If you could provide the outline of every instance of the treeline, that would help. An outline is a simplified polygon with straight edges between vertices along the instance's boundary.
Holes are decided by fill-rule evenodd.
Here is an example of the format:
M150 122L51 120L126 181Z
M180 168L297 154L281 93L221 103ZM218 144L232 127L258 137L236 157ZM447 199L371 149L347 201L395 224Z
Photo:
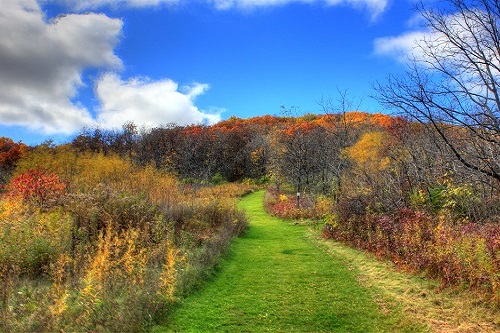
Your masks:
M156 168L175 173L181 178L187 180L210 180L217 175L230 182L246 179L265 180L270 177L279 182L283 178L293 178L293 173L298 172L307 184L311 185L322 178L325 183L338 174L340 155L341 149L354 143L366 127L385 128L393 118L379 114L372 115L361 112L352 112L341 115L307 115L300 117L286 117L264 116L244 120L234 117L212 126L179 126L174 124L148 129L141 129L132 123L124 124L121 130L103 130L99 128L84 129L70 144L80 151L101 152L105 154L114 153L129 157L139 165L153 164ZM289 164L295 164L294 158L298 158L303 162L299 170L287 170ZM288 146L286 155L281 146ZM330 164L334 160L338 160L334 167ZM283 166L283 160L287 160L288 164Z
M263 139L275 125L285 120L273 117L261 117L246 121L235 118L223 122L213 126L180 126L173 124L144 130L139 129L132 123L126 123L120 131L101 130L101 128L85 129L70 143L76 148L83 151L101 152L105 154L111 152L130 157L136 163L140 165L152 164L159 169L167 170L176 174L181 178L189 180L210 180L217 174L227 181L236 181L248 178L256 179L266 175L266 164L267 160Z
M419 198L432 210L442 207L445 195L453 196L456 202L447 206L453 206L456 217L485 222L497 219L500 209L497 203L499 187L498 180L461 163L443 140L424 124L400 117L359 112L346 112L341 114L309 115L298 117L280 117L266 116L247 119L232 118L212 126L184 126L170 125L147 129L140 129L132 123L125 124L121 130L84 129L70 144L79 151L108 154L113 153L129 158L136 164L142 166L153 165L158 169L173 173L185 181L239 181L246 179L275 183L278 188L283 184L292 185L296 192L330 195L339 200L342 189L349 186L351 192L358 187L365 188L366 196L358 206L363 210L366 206L377 207L377 211L389 211L408 206ZM463 146L467 144L467 132L459 126L445 128L451 139ZM471 192L471 197L463 194Z
M434 214L445 207L455 221L464 220L482 223L498 222L500 211L498 200L500 185L496 178L463 164L444 140L425 124L400 117L360 112L346 112L338 114L308 115L297 117L284 117L266 116L247 119L232 118L212 126L183 126L171 125L148 129L138 129L133 123L126 123L120 131L107 131L97 128L84 130L69 144L77 151L120 155L140 166L151 166L176 175L185 182L232 182L247 179L257 182L274 184L278 192L283 186L305 197L294 203L297 207L307 205L307 196L325 195L337 204L349 199L351 207L345 210L350 213L364 214L367 209L374 212L391 214L399 209L415 205ZM467 131L459 126L448 126L442 130L446 132L448 141L455 141L463 147L467 145ZM477 156L478 164L483 159Z

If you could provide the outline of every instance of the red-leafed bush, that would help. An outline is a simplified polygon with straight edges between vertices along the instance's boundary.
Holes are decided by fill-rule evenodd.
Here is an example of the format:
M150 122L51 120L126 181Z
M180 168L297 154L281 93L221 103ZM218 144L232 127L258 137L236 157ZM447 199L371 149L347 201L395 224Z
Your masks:
M500 256L500 225L494 223L486 224L467 222L460 224L453 224L442 218L427 213L406 208L401 208L396 216L372 214L357 215L353 213L348 217L334 219L326 223L323 232L324 237L334 239L370 251L383 258L389 259L401 268L416 271L425 271L432 277L441 279L441 288L454 285L464 285L477 290L481 290L493 304L500 305Z
M61 180L57 174L47 173L39 169L33 169L18 175L11 180L7 186L8 193L7 195L14 197L19 197L28 202L41 206L45 205L51 201L55 200L61 197L67 185Z
M279 193L273 189L267 191L264 204L266 209L271 215L284 219L293 219L297 220L304 219L319 218L316 213L315 208L315 203L307 197L302 196L298 205L295 197L291 194Z

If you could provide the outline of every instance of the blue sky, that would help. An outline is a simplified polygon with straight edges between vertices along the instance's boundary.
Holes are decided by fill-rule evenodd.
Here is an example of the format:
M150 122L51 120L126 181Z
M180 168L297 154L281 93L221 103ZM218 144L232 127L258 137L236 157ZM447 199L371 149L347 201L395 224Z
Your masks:
M134 121L137 125L154 126L174 122L181 124L200 123L210 124L234 116L245 118L264 114L279 114L281 105L299 107L302 112L320 113L317 102L322 98L338 99L338 90L348 90L352 97L362 100L361 109L370 112L385 112L371 97L373 82L405 70L404 58L421 29L411 0L401 0L113 0L2 0L0 52L0 135L30 144L36 144L50 138L58 142L69 140L84 126L99 126L103 128L119 128L125 121Z

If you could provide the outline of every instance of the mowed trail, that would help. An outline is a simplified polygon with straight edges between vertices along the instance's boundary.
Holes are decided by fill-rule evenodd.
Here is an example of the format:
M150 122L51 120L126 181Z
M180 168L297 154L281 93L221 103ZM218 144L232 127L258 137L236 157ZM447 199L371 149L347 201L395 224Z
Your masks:
M164 326L155 328L154 332L389 332L416 332L416 327L403 327L398 316L382 311L373 298L373 294L358 283L354 273L343 260L330 256L306 237L306 227L296 225L270 216L263 210L263 192L257 192L247 196L241 200L239 206L246 211L250 221L250 228L243 236L235 240L229 255L221 264L215 277L200 290L183 301L168 318Z

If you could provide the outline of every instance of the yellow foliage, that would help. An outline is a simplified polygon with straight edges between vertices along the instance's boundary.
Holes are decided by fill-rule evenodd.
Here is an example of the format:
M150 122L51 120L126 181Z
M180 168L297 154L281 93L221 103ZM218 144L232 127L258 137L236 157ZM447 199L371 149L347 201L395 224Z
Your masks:
M261 148L256 149L251 152L251 160L253 163L257 164L262 157L264 149L265 148L259 147Z
M90 260L88 268L85 274L85 279L87 287L94 285L99 285L99 288L112 280L120 277L125 278L133 284L141 284L143 281L143 277L148 259L145 249L138 246L140 235L138 230L132 228L122 232L117 231L111 225L106 228L105 235L100 237L97 246L97 252Z
M282 202L287 202L288 200L288 198L286 194L280 194L279 197L279 201Z
M29 210L20 198L3 198L0 202L0 264L9 262L16 265L26 273L33 273L33 270L45 269L43 261L48 259L51 255L57 255L63 252L68 243L70 235L71 220L69 214L61 211L44 212Z
M67 191L57 206L39 208L14 197L0 197L0 294L16 295L4 275L18 281L20 275L50 277L53 285L44 287L39 312L43 314L44 327L49 331L67 330L84 331L91 327L96 331L115 325L129 327L129 317L121 318L123 311L138 323L146 312L151 317L159 303L168 303L174 301L181 274L180 266L184 261L193 260L179 250L172 240L174 224L170 219L181 212L194 237L216 237L220 231L212 223L231 218L231 222L239 226L239 214L233 214L235 207L234 198L252 190L252 185L226 184L217 187L182 185L173 175L150 166L140 167L117 155L77 152L68 146L43 146L26 153L15 172L20 173L36 168L58 175L67 185ZM189 254L189 247L199 244L179 239L180 247Z
M79 157L68 146L60 146L56 148L52 148L45 146L41 146L25 153L23 157L17 164L16 173L22 173L34 169L40 169L50 173L54 173L65 179L71 179L78 171Z
M68 254L61 254L57 260L51 268L54 281L51 292L52 304L49 305L49 310L52 317L53 322L57 323L63 314L68 308L68 300L70 293L66 287L65 282L67 277L66 272L67 268L72 262L72 261Z
M4 224L12 224L19 220L24 214L27 209L21 198L4 197L0 202L0 230Z
M71 217L69 213L60 210L56 211L43 213L38 213L39 215L37 218L36 224L34 228L36 236L42 237L42 238L50 240L51 246L55 248L60 248L61 252L63 246L68 243L71 232Z
M59 175L61 178L69 182L71 187L81 190L90 189L101 183L108 183L121 180L125 176L130 175L133 169L132 163L113 154L106 155L87 152L83 153L77 153L71 147L65 146L59 146L55 148L40 147L26 154L19 162L16 172L21 173L33 169L39 169Z
M174 296L176 289L176 285L178 277L178 271L177 267L185 258L175 246L172 242L168 242L164 259L165 261L163 265L162 270L160 277L159 293L162 297L166 297L170 301L174 301Z
M386 140L386 135L382 132L370 132L364 134L359 140L358 142L351 147L346 148L345 152L352 161L360 168L369 168L381 171L386 169L389 167L390 161L388 157L384 156L384 148Z
M147 194L149 200L156 204L176 202L180 199L177 192L178 181L174 176L159 170L152 166L141 168L136 166L130 161L115 154L108 154L84 152L77 152L66 146L59 146L55 148L39 148L27 154L19 163L17 171L19 173L36 168L56 174L69 183L67 187L71 190L85 191L94 188L100 184L104 184L117 191Z
M138 168L130 171L126 174L122 175L120 180L113 185L116 190L120 191L136 193L144 193L153 204L164 204L169 206L180 201L181 197L178 188L179 184L176 178L172 175L165 172L161 171L150 165L144 168Z
M80 289L81 301L85 308L85 314L90 315L101 302L106 292L114 289L117 285L124 286L135 286L135 288L144 283L144 275L146 271L146 266L149 259L145 248L139 246L139 231L135 229L131 229L121 232L116 231L111 225L106 230L104 235L99 238L95 255L89 258L88 266L85 271L83 279L83 287ZM85 315L80 320L85 322Z
M321 196L316 199L315 206L315 208L314 208L316 216L320 217L325 216L332 213L333 209L333 204L331 200L326 197L322 196Z
M78 172L71 181L80 189L86 189L91 188L100 183L109 184L109 183L123 181L123 178L129 176L132 172L133 168L132 164L116 155L90 154L88 153L78 158Z

